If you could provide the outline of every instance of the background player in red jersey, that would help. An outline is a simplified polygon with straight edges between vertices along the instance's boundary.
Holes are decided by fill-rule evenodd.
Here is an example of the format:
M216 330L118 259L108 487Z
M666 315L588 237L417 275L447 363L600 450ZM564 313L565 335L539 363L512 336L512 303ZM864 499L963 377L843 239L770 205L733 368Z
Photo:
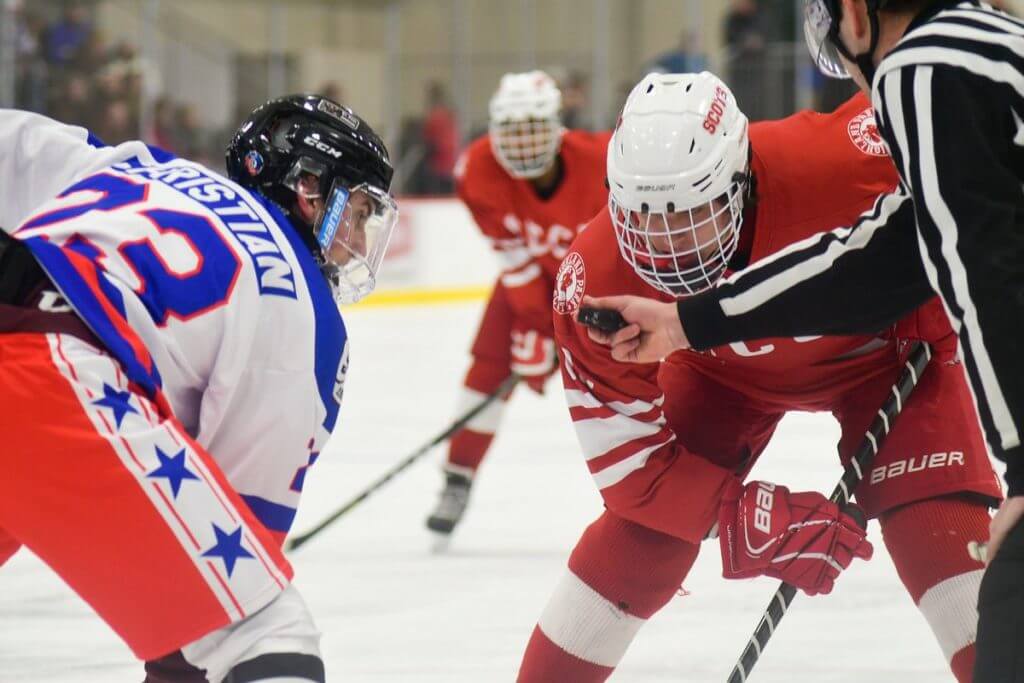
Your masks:
M609 134L562 129L559 117L562 96L554 80L541 71L505 75L490 103L490 133L472 143L456 166L457 191L497 253L503 270L491 296L472 347L473 361L464 381L458 412L464 412L494 392L513 371L524 377L531 388L541 394L545 382L557 368L550 310L555 276L562 258L585 223L605 206L604 163ZM444 470L446 482L438 504L427 520L428 529L448 535L464 514L473 477L493 439L506 404L496 401L452 437Z
M829 593L837 574L856 557L869 558L872 550L854 521L817 492L798 493L764 482L741 483L787 410L831 411L843 429L838 453L845 461L852 453L902 367L900 338L924 338L937 349L937 359L919 384L855 495L869 516L877 518L900 579L930 625L957 679L968 681L973 661L977 594L983 567L964 553L966 540L987 535L988 508L1001 494L972 414L964 378L952 351L953 335L934 301L886 333L845 337L774 339L713 349L709 353L677 352L657 364L616 363L598 335L574 321L585 295L639 294L668 301L709 288L728 269L765 258L785 258L778 251L824 227L855 218L896 181L895 170L878 140L868 99L858 95L829 116L807 113L749 127L727 87L713 75L650 75L632 92L608 149L609 210L597 216L575 242L559 273L554 322L568 404L589 468L605 500L607 511L585 531L569 559L569 571L544 610L523 657L519 681L603 681L609 676L643 623L675 595L697 557L700 543L717 520L726 578L771 575L811 593Z

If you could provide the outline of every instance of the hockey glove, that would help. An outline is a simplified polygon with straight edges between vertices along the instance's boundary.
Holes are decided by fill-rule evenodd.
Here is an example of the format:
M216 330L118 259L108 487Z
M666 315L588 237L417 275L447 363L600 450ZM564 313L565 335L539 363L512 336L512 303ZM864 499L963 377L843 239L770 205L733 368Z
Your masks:
M946 363L956 362L958 341L939 298L934 297L897 322L893 329L893 336L899 340L924 341L930 345L937 362ZM909 344L900 349L905 356L909 348Z
M557 366L557 360L554 340L538 331L517 324L513 328L511 335L511 370L523 377L530 388L539 394L543 394L545 381L554 373Z
M747 578L760 575L775 577L793 585L810 595L829 593L838 574L849 565L854 557L870 560L873 550L856 518L841 511L838 506L817 492L791 493L788 488L758 481L749 482L746 486L734 480L729 486L723 498L719 514L719 534L723 563L723 576L728 579Z

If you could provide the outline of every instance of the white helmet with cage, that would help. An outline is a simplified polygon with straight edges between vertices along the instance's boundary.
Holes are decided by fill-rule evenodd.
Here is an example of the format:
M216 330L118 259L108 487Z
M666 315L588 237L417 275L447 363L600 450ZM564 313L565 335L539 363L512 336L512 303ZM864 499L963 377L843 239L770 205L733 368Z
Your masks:
M526 179L539 177L550 168L560 148L563 131L559 116L561 108L561 93L555 81L543 71L522 72L503 75L498 88L489 103L489 128L491 147L500 164L513 177Z
M608 148L609 207L621 254L645 282L670 295L687 296L709 289L723 274L737 246L749 173L748 122L727 86L710 72L695 74L649 74L630 92Z

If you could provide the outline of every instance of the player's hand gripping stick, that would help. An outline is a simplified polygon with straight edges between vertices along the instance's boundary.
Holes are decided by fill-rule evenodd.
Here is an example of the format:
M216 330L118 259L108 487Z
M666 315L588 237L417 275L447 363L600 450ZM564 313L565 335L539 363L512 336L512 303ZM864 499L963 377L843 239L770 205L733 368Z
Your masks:
M810 595L829 593L840 572L848 567L853 558L870 559L873 547L865 538L866 533L857 519L817 492L791 492L788 488L761 481L753 481L744 485L735 479L729 486L722 500L719 518L719 533L723 562L723 576L731 580L764 575L783 580Z
M866 433L864 439L846 467L843 476L828 499L842 506L847 505L856 486L861 480L899 415L931 358L931 351L927 344L917 342L913 347L900 377L892 387L890 394ZM772 635L795 597L797 588L783 581L769 603L754 633L728 679L729 683L744 683L747 679Z

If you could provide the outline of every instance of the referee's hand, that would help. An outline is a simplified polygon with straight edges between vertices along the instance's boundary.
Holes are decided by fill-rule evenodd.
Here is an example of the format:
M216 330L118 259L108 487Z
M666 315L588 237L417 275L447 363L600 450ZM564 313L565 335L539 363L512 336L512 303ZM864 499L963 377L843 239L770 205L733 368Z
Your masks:
M584 297L583 306L619 311L627 325L613 333L607 333L588 327L588 335L596 342L610 346L612 357L621 362L646 363L659 362L675 350L689 348L689 344L682 327L675 303L666 303L640 297L624 295L598 298Z
M1014 496L1004 500L990 523L990 538L986 547L986 565L990 564L997 553L1001 544L1007 535L1024 516L1024 496Z

